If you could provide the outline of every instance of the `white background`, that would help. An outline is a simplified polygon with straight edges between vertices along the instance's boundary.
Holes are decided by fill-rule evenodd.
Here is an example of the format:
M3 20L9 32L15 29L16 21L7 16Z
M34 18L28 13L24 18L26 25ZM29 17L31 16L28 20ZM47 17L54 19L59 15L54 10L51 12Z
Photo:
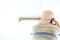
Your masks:
M52 10L53 11L55 16L54 16L56 20L60 23L60 0L0 0L0 40L32 40L32 36L30 35L32 30L31 30L33 26L39 22L38 20L32 21L34 20L30 20L26 21L27 20L19 22L18 19L19 21L19 17L40 17L40 16L42 12L42 11L47 10ZM59 40L59 39L58 38L58 40Z

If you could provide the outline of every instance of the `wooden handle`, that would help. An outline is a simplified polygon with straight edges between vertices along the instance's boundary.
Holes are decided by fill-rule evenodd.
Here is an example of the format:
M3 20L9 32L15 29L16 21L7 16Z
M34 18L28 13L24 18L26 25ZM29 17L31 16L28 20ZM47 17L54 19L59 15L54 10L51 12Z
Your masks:
M19 18L19 22L22 20L40 20L42 18Z

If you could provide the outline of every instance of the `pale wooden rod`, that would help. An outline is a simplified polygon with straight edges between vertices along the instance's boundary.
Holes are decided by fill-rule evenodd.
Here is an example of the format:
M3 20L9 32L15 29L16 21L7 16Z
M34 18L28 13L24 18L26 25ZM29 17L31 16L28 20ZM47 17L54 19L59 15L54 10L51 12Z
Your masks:
M40 20L42 18L36 18L28 17L30 18L26 17L25 18L23 17L21 18L19 18L19 22L22 20Z

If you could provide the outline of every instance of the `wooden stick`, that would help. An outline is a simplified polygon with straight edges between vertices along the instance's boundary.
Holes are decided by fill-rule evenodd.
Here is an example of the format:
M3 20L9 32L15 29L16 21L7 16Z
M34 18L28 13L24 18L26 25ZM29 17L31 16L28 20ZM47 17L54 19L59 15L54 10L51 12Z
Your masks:
M21 18L19 18L19 22L22 20L40 20L42 18L32 18L24 17L26 18L23 17ZM56 27L57 25L60 29L60 27L59 23L55 20L56 24Z
M30 18L26 17L24 18L19 18L19 22L22 20L40 20L42 18Z

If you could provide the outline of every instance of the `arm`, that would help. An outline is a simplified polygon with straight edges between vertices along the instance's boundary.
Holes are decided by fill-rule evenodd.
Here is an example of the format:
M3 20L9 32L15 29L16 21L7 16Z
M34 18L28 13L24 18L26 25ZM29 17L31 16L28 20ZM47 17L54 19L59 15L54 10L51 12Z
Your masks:
M57 25L60 29L60 26L58 22L54 19L55 23L56 21L56 27Z

